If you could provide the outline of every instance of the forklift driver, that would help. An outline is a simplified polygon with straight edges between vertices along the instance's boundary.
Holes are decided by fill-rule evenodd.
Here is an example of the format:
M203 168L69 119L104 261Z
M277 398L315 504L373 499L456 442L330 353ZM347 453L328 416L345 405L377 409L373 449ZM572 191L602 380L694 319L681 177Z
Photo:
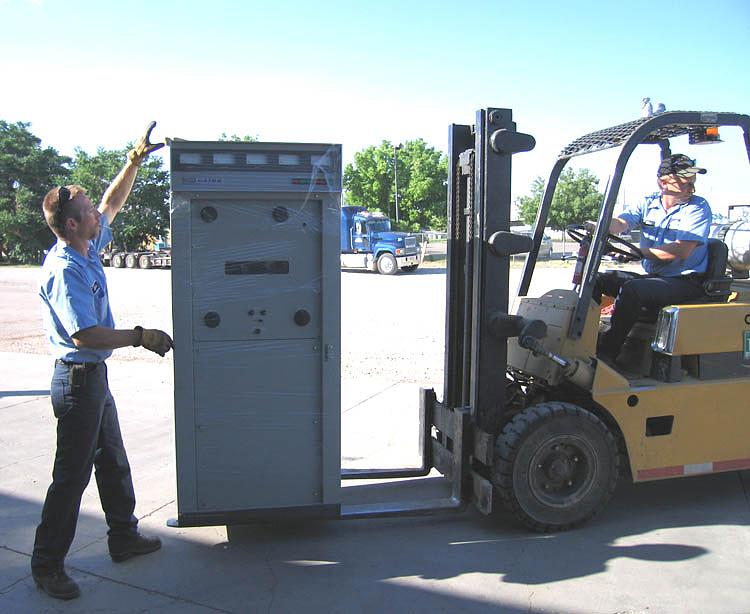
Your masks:
M706 200L694 194L696 175L706 173L706 169L695 167L695 161L682 154L674 154L662 160L658 168L657 181L659 192L645 199L640 205L629 208L611 221L609 233L618 234L639 226L641 230L640 247L643 254L642 265L647 275L631 274L623 275L621 271L598 273L594 296L605 294L616 298L609 331L600 336L596 353L602 358L614 361L629 332L638 319L643 307L651 310L697 298L703 294L702 279L708 264L707 239L712 218L711 208Z

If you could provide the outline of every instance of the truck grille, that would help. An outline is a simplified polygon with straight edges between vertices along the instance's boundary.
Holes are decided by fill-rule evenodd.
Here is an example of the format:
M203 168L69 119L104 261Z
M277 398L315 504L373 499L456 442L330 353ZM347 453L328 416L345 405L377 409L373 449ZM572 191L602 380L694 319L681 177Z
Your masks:
M412 236L407 236L405 239L405 247L408 248L413 248L417 246L417 241L416 237Z

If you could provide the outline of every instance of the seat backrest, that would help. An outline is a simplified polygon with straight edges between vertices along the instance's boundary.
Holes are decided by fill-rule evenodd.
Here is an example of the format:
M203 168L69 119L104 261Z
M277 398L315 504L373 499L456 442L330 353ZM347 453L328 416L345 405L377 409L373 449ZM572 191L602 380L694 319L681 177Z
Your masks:
M726 274L727 263L728 259L728 246L722 241L715 238L709 238L707 241L708 259L707 270L704 277L703 288L706 295L714 300L724 300L729 296L731 289L732 278Z
M722 278L726 276L726 272L728 257L728 247L724 242L716 238L708 238L707 242L708 258L708 262L706 274L706 280Z

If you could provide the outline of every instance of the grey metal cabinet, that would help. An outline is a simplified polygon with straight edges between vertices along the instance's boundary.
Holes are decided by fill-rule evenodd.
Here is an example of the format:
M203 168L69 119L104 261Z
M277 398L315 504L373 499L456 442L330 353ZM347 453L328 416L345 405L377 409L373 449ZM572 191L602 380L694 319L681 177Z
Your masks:
M172 141L171 148L172 213L172 284L175 349L175 431L179 525L225 524L281 515L339 516L340 506L340 306L339 225L341 189L341 150L340 145Z

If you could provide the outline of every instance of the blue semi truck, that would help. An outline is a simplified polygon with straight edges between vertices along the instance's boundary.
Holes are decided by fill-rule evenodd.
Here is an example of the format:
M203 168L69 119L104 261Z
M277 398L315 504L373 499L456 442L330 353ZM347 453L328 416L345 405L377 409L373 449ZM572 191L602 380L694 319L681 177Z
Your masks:
M341 268L364 269L378 272L384 275L391 275L399 271L410 272L416 270L420 263L420 249L415 236L401 232L391 232L391 220L382 213L370 212L359 206L343 206L341 210Z

